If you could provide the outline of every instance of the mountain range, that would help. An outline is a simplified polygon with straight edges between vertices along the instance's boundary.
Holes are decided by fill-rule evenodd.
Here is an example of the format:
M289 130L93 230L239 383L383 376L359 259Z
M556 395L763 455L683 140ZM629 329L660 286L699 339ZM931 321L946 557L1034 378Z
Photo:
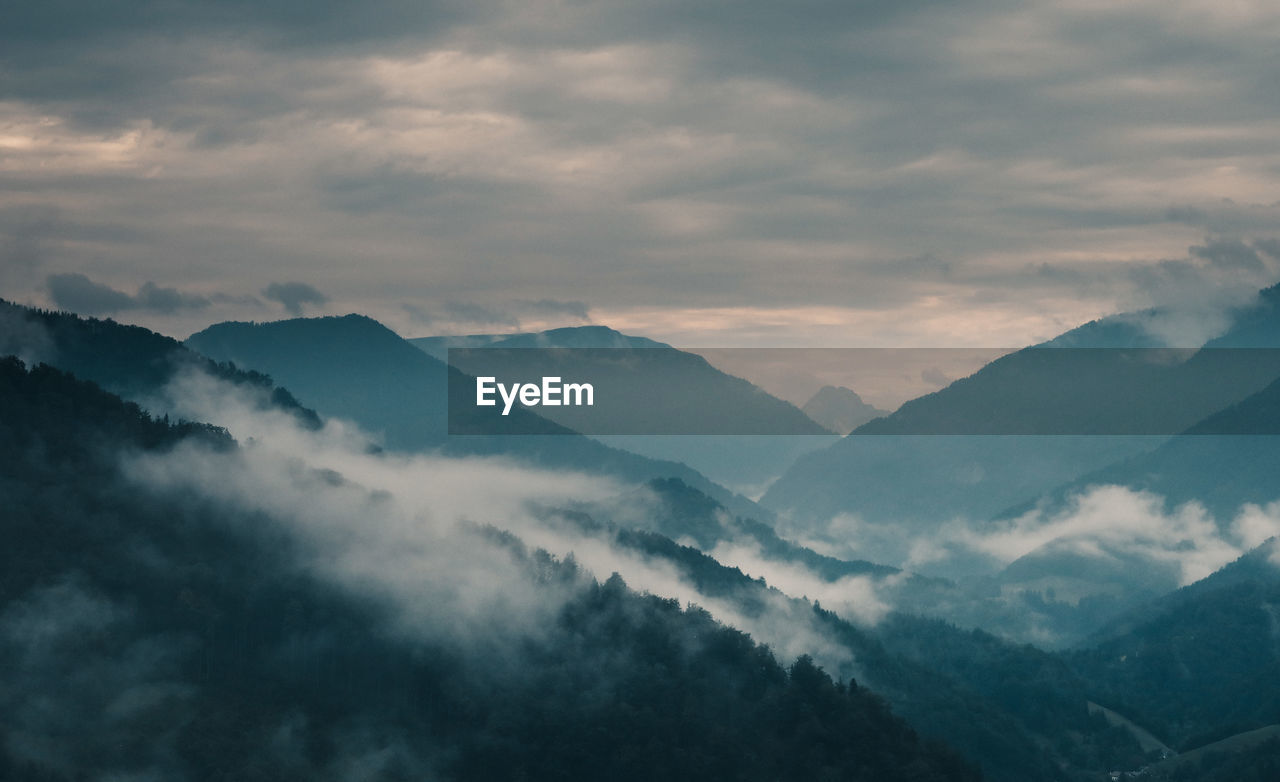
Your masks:
M551 374L567 378L590 379L596 388L597 407L588 412L573 408L540 408L549 418L612 446L652 458L686 464L725 486L754 497L802 454L827 446L836 439L830 430L799 409L743 379L719 370L702 357L644 337L627 335L603 326L583 326L520 334L414 338L408 341L436 358L447 361L452 347L454 366L470 374L504 374L526 379Z
M1275 496L1264 466L1271 462L1269 440L1214 439L1222 433L1264 431L1280 366L1280 335L1280 294L1275 287L1262 291L1256 302L1235 312L1233 323L1223 335L1197 349L1160 347L1143 326L1150 313L1125 314L1086 324L1049 342L1009 354L934 393L909 401L890 415L870 421L829 448L803 456L760 498L763 505L793 521L797 529L822 524L844 513L874 527L906 528L917 534L958 518L979 521L1025 513L1045 497L1063 498L1097 483L1115 483L1166 492L1176 498L1205 497L1220 511L1235 503ZM908 553L890 542L863 555L900 562Z
M0 505L5 546L0 579L0 665L18 674L0 681L0 778L66 779L102 774L164 778L585 778L1094 780L1118 769L1173 779L1267 778L1280 714L1277 541L1256 542L1275 514L1280 367L1270 349L1280 329L1277 289L1268 289L1209 344L1170 351L1148 334L1142 313L1101 320L992 363L972 376L861 425L835 445L799 458L758 505L682 464L622 451L522 409L533 435L448 435L449 375L467 377L431 354L445 348L630 348L694 369L724 394L754 394L749 385L663 344L599 328L410 342L365 316L212 326L183 343L136 327L0 303ZM966 576L935 576L949 545L971 557ZM1230 515L1251 502L1248 536ZM1153 526L1133 539L1116 536L1138 522ZM759 410L800 411L767 398ZM341 427L353 420L374 444Z

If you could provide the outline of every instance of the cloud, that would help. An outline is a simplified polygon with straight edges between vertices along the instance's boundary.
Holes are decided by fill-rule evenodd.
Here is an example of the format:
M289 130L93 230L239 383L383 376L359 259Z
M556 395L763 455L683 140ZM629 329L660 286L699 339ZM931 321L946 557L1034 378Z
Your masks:
M51 296L58 307L84 315L103 315L132 310L139 310L170 315L181 310L202 309L209 305L209 299L203 296L184 293L174 288L161 287L150 281L143 283L136 295L131 295L94 281L80 273L50 274L45 281Z
M1169 221L1197 228L1212 236L1241 236L1274 233L1280 223L1280 201L1265 203L1237 202L1229 197L1212 201L1172 205L1167 208L1165 216Z
M29 367L43 362L51 364L55 362L57 352L56 343L40 320L28 317L27 311L0 302L0 356L15 355Z
M575 324L591 322L589 305L579 301L565 301L545 298L534 300L513 300L497 306L465 301L450 300L435 302L427 306L407 302L401 305L415 324L431 327L442 333L472 333L490 330L503 332L525 330L537 330L564 325L566 321Z
M1280 536L1280 500L1264 505L1245 503L1231 525L1231 531L1245 548L1254 548L1275 537Z
M48 260L50 250L48 236L54 232L61 216L59 210L50 205L23 205L8 213L0 213L0 269L4 269L4 277L0 277L2 282L17 282L16 278L24 277Z
M148 281L141 286L135 298L136 306L141 309L162 313L172 313L185 309L201 309L209 305L209 300L205 297L196 295L186 294L174 288L156 286L153 282Z
M500 458L455 458L375 452L367 436L347 423L330 419L320 431L301 430L289 414L263 409L241 390L195 371L182 375L151 408L176 418L211 421L228 428L241 445L230 453L187 447L162 455L131 455L123 463L124 474L148 491L194 493L250 513L250 519L270 519L297 544L298 566L344 588L381 601L391 609L394 631L475 650L482 647L495 660L506 659L521 636L538 637L578 586L572 583L532 590L506 551L475 531L488 526L513 533L525 543L574 560L601 581L618 571L632 588L702 606L720 620L744 630L785 658L811 653L832 671L851 676L852 655L817 619L809 606L778 592L762 596L760 610L747 610L734 599L704 595L669 563L614 544L611 537L556 522L545 509L608 504L641 516L647 512L634 490L602 477L546 470ZM872 588L854 579L825 587L823 602L840 590L859 609L854 618L879 618ZM796 584L809 583L795 572Z
M1213 237L1204 245L1197 245L1190 248L1191 255L1204 260L1214 267L1243 272L1255 272L1266 271L1266 265L1255 248L1236 238L1223 238Z
M513 303L519 310L530 315L551 318L567 318L581 322L590 322L589 306L585 302L577 301L565 301L544 298L535 300L517 300Z
M75 312L88 315L110 314L135 307L136 301L132 296L91 280L86 275L78 273L51 274L45 279L51 296L57 306Z
M428 309L412 303L402 304L403 309L410 314L414 322L453 333L462 333L489 329L504 330L518 330L521 326L520 320L508 312L470 302L454 301L443 301Z
M943 387L948 385L953 381L937 367L929 367L921 371L920 378L922 382L938 387Z
M1280 532L1280 504L1243 506L1233 520L1220 523L1195 501L1168 510L1162 497L1121 486L1096 486L1073 497L1067 506L1057 511L1033 510L1016 519L977 526L958 520L915 542L911 567L926 567L967 550L990 558L999 568L1029 555L1044 556L1072 555L1107 563L1118 569L1128 569L1138 578L1142 572L1170 568L1178 586L1184 586L1205 577Z
M281 304L289 314L296 316L302 315L304 308L309 305L322 306L328 302L329 298L312 286L301 282L273 282L261 291L262 295L269 300L275 301Z
M725 541L718 545L708 554L727 567L737 567L750 576L765 578L768 584L781 590L788 595L801 596L821 603L824 608L861 623L875 625L891 610L871 577L858 575L845 576L833 581L821 578L803 565L776 561L765 556L757 541Z
M1257 6L1233 16L1206 2L1063 5L1045 1L955 8L941 3L802 3L785 14L762 2L699 5L591 0L567 15L552 4L378 2L360 14L326 3L307 10L181 2L111 14L69 1L57 17L30 10L7 24L1 110L7 183L0 210L40 203L120 235L9 239L14 258L58 257L64 270L110 269L114 279L164 279L176 257L213 286L232 280L255 291L304 267L325 280L325 294L382 319L406 318L404 300L446 322L440 302L472 302L518 322L586 313L534 308L539 301L589 302L596 322L648 308L690 323L741 313L727 328L703 329L689 344L756 339L760 320L802 310L801 324L841 322L805 335L831 345L843 334L898 344L1011 343L1020 336L1043 336L1127 305L1221 285L1235 287L1277 270L1244 254L1222 255L1231 240L1262 253L1258 241L1277 235L1275 120L1256 108L1275 104L1274 60L1261 56L1280 15ZM1207 234L1213 239L1204 258L1186 250Z

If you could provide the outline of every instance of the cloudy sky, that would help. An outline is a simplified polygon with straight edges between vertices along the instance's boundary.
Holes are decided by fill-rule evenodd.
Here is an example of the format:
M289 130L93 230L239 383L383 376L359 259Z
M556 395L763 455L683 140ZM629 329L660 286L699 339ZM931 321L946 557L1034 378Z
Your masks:
M1262 0L971 2L688 0L371 0L365 3L148 0L126 3L56 0L12 6L0 28L0 297L141 323L181 337L214 321L361 311L409 336L600 323L686 345L1019 345L1117 309L1233 297L1280 279L1280 5Z

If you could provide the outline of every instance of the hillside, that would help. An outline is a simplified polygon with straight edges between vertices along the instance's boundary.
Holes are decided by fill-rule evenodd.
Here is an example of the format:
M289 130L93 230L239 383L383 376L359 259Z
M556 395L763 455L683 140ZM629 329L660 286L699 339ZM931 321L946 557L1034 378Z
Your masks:
M457 370L431 357L373 319L358 315L339 317L296 319L267 323L220 323L191 336L186 343L202 354L271 374L321 414L352 420L382 440L387 448L411 452L437 450L456 455L506 455L551 468L571 469L612 476L638 483L656 478L676 477L702 490L738 512L765 515L758 507L722 488L682 463L648 458L595 442L522 409L512 409L513 426L522 432L543 431L549 435L522 434L518 436L482 435L448 437L448 394L467 383L449 383L450 374L461 377Z
M317 427L320 422L315 412L301 406L289 391L275 384L270 376L228 363L218 363L190 349L176 340L141 327L117 323L109 319L83 318L73 313L38 310L0 300L0 356L16 355L31 363L43 362L75 374L127 399L149 406L166 408L169 401L165 399L168 385L184 372L199 371L249 391L260 408L269 406L288 411L304 426Z
M306 554L310 542L272 515L136 482L121 466L121 458L212 445L208 463L232 467L247 454L208 427L159 423L98 388L51 369L28 370L12 358L0 363L0 429L22 450L6 450L0 465L0 532L10 544L0 549L0 661L11 674L1 682L0 777L65 781L99 775L202 779L382 778L507 779L753 779L970 780L979 776L951 750L921 740L870 691L833 680L805 657L785 666L744 635L674 602L634 594L616 576L601 583L502 534L480 530L462 544L481 562L489 549L530 596L562 603L545 626L515 633L512 646L472 643L455 623L397 627L386 599L332 581ZM314 476L335 489L343 479L330 474Z
M790 598L764 582L658 533L620 527L579 514L567 514L562 521L611 544L643 553L646 558L670 564L707 599L730 601L747 618L810 617L827 640L853 652L857 681L881 693L924 734L942 739L979 763L988 778L1000 780L1092 779L1111 767L1141 764L1145 756L1126 730L1117 730L1090 714L1082 681L1061 658L1026 645L1011 644L987 633L963 631L945 622L893 613L875 626L856 625L805 600Z
M1067 656L1074 669L1091 683L1098 702L1113 707L1147 727L1172 746L1184 750L1205 744L1207 735L1237 732L1272 724L1280 710L1280 646L1276 634L1280 589L1280 570L1274 563L1275 545L1273 540L1205 579L1128 613L1105 628L1091 647Z

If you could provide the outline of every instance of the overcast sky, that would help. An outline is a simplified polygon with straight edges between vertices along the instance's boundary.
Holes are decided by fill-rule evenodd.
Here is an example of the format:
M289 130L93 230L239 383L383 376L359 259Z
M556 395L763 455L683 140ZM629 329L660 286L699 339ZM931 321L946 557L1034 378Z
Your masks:
M0 26L0 297L138 322L180 337L218 320L364 311L407 336L600 323L684 345L852 345L1013 346L1044 338L1096 316L1155 303L1224 302L1280 279L1280 6L1273 1L1185 0L1002 2L595 0L372 0L363 3L58 0L10 5Z

